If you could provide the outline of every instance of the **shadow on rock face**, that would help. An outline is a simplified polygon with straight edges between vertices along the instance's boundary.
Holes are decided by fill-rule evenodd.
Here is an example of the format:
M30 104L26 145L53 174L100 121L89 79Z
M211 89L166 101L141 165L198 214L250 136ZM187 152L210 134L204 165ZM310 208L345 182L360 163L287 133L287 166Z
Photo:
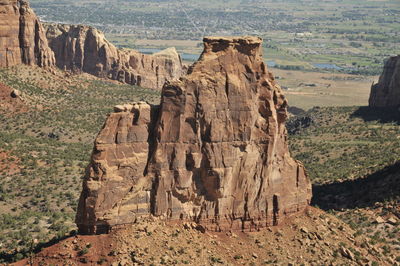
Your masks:
M377 202L382 202L395 199L400 199L400 160L393 165L387 167L364 178L359 178L359 179L313 186L313 194L312 205L316 205L323 210L335 210L359 208L372 206Z
M394 122L398 124L400 124L400 107L382 108L371 107L363 106L364 107L359 107L351 116L352 118L357 117L362 118L365 122L372 121L377 121L381 123L387 123Z

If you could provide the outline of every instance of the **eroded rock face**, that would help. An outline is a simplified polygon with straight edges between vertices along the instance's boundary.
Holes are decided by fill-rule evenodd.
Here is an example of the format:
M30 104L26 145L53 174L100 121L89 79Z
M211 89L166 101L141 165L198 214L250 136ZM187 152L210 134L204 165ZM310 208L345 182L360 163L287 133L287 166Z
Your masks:
M26 0L0 0L0 67L6 67L20 64L37 65L41 67L51 67L56 65L62 69L89 73L99 77L108 78L130 84L149 88L160 89L166 81L179 78L185 71L180 57L175 48L171 48L154 55L146 55L133 50L118 49L106 40L103 34L94 28L86 26L54 25L47 25L45 30Z
M37 65L42 67L53 66L55 62L54 54L48 46L48 43L43 29L37 17L29 6L28 1L18 0L0 0L0 67L6 67L20 64Z
M389 58L384 67L383 73L381 75L378 83L372 86L371 91L369 102L369 107L400 107L400 55Z
M273 76L267 69L262 57L262 39L246 37L242 38L204 38L204 51L198 62L191 67L187 75L178 80L167 83L163 88L160 107L151 106L143 103L115 107L116 113L110 115L96 140L92 161L87 171L79 204L76 221L81 233L105 233L113 226L134 222L142 216L154 215L173 219L192 220L201 224L209 230L252 229L278 224L294 213L302 212L309 204L311 197L311 186L303 166L291 157L288 150L285 122L287 115L287 102Z
M57 66L62 69L78 72L80 71L92 74L99 77L109 78L113 80L117 80L125 83L149 88L160 89L166 81L179 78L183 73L183 67L181 59L175 48L170 48L164 51L154 55L146 55L133 50L128 50L118 49L112 44L105 39L104 34L94 28L86 26L60 25L46 25L47 31L47 37L56 57Z

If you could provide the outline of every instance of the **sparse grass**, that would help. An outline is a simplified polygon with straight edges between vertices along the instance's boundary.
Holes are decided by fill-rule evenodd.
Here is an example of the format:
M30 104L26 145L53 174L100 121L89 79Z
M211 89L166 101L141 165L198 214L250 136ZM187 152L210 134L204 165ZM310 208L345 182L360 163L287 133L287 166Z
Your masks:
M315 108L306 113L305 117L310 118L313 122L309 127L301 129L294 134L290 136L290 149L294 157L303 162L314 185L314 202L330 213L345 221L355 232L353 237L366 236L370 245L376 245L382 248L384 257L390 256L394 250L398 250L398 243L393 243L392 239L400 238L400 231L395 226L383 225L378 224L375 220L378 216L386 217L397 216L400 199L399 189L400 171L396 169L400 155L400 117L397 110L376 110L363 107L327 107L323 108Z
M310 127L305 129L298 134L290 136L290 149L295 158L301 161L305 164L313 183L322 183L343 180L355 179L370 174L387 166L394 164L400 157L400 140L398 137L400 134L400 127L396 122L382 123L378 121L373 121L365 122L362 117L358 117L353 114L360 108L356 107L328 107L324 108L316 108L308 112L315 124Z

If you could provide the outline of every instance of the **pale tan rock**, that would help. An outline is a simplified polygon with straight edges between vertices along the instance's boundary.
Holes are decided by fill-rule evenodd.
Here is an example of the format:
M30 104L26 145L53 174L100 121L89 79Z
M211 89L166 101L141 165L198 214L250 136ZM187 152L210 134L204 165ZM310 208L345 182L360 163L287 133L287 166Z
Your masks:
M369 101L369 107L400 107L400 55L389 58L385 64L383 72L380 77L378 83L372 86Z
M309 233L308 229L304 227L303 227L299 229L301 230L300 231L307 234Z
M134 104L131 112L114 113L109 116L96 141L91 163L88 168L78 209L76 221L81 233L102 233L119 224L132 223L144 216L151 215L171 219L193 221L206 230L255 230L268 226L279 224L289 216L303 212L311 201L311 185L303 166L291 157L288 149L285 122L287 118L287 102L273 76L267 69L262 56L262 40L254 37L232 38L218 38L204 38L204 51L199 60L189 70L188 74L179 80L166 83L163 88L160 108L142 103Z
M344 247L340 247L340 253L341 253L343 257L348 258L350 260L354 260L354 256L353 252L352 252L348 249Z
M385 223L385 221L382 217L378 216L375 220L376 223L380 224Z
M43 67L50 67L55 65L55 60L54 55L49 46L42 25L30 7L28 1L16 0L2 0L0 3L0 67L6 67L20 64L37 65Z
M170 48L154 55L146 55L134 50L126 49L118 49L106 39L103 33L93 27L77 25L46 24L46 34L51 47L55 54L57 66L62 69L89 73L99 77L107 78L129 84L160 90L166 81L179 78L184 72L182 62L180 56L174 48Z
M389 223L393 225L396 225L398 221L395 217L391 217L386 221Z

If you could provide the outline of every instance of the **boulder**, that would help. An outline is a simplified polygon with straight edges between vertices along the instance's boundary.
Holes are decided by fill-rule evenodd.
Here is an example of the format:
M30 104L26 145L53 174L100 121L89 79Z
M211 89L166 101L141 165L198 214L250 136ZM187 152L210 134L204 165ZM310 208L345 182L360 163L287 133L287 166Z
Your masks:
M348 249L342 246L341 248L340 246L340 252L342 256L350 260L354 261L355 259L355 257L353 253Z
M145 103L133 104L132 111L114 113L109 116L96 140L91 162L87 170L77 212L76 222L81 233L88 234L105 233L115 226L132 223L149 215L199 224L207 230L219 231L240 230L258 230L263 227L277 225L292 215L302 213L311 201L311 184L302 164L291 157L288 148L285 124L287 117L287 102L279 86L265 64L262 55L262 39L254 37L228 38L214 37L204 39L204 50L199 60L189 69L188 74L175 81L168 82L163 86L160 106L151 106Z
M393 225L396 225L397 223L397 219L395 217L391 217L386 221L389 223Z
M13 89L10 95L12 98L20 98L21 94L19 90L14 89L14 91Z

